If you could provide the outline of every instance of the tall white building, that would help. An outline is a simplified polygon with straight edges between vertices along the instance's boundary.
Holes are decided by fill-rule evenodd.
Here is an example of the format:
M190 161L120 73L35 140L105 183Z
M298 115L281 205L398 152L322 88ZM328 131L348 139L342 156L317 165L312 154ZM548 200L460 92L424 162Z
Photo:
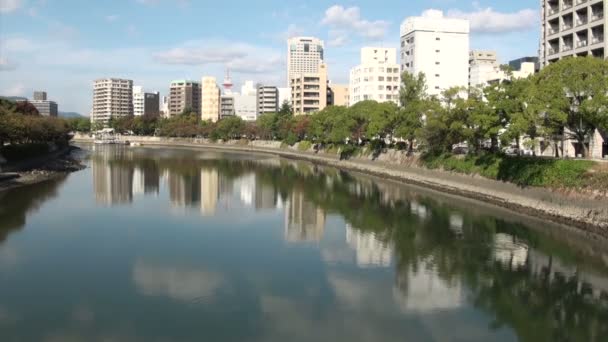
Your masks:
M136 116L143 116L144 114L145 98L145 93L142 86L134 86L133 89L133 114Z
M444 18L441 11L430 11L421 17L411 17L406 19L401 26L401 69L413 74L424 73L426 77L429 95L439 95L443 90L457 86L467 87L468 83L469 47L469 36L470 26L468 20Z
M93 122L107 123L112 118L122 117L126 116L133 115L133 81L124 79L112 78L100 79L94 81L93 102L93 108L91 118Z
M277 87L258 84L257 89L257 111L258 115L269 113L274 113L278 112L279 108L279 92Z
M395 48L365 47L361 49L361 64L351 69L349 87L350 97L349 104L353 105L360 101L369 100L374 100L380 102L391 101L397 103L399 98L400 74L399 65L397 62L397 53Z
M287 73L287 78L288 82L293 77L298 77L299 74L307 73L308 74L315 74L319 72L319 66L324 60L324 42L318 38L310 37L296 37L288 39L288 49L287 53L288 59L287 64L288 68Z
M220 119L220 89L218 85L215 77L203 77L201 84L201 119L204 121L211 120L209 121L215 122Z
M541 0L541 42L539 52L541 68L562 58L570 56L585 56L590 55L600 58L605 58L607 46L605 38L606 28L608 28L608 18L604 14L607 0Z

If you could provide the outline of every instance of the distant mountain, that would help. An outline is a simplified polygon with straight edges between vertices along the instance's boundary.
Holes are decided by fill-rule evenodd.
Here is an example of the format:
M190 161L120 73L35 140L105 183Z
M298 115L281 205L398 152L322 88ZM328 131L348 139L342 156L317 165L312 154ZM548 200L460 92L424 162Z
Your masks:
M84 116L79 113L75 112L61 112L61 111L57 114L59 114L59 117L68 118L83 118Z
M0 96L1 99L3 99L15 102L16 101L27 101L28 99L24 97L14 96Z

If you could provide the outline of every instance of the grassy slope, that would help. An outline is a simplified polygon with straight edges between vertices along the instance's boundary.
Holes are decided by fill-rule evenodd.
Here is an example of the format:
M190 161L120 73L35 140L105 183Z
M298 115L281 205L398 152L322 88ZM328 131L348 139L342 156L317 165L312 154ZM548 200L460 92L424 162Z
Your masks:
M487 178L509 182L522 186L532 186L558 188L587 188L608 191L608 172L599 168L596 162L583 160L565 160L545 159L529 157L514 157L492 154L477 156L456 156L444 154L446 155L425 155L421 161L424 166L431 169L442 169L467 174L477 174Z

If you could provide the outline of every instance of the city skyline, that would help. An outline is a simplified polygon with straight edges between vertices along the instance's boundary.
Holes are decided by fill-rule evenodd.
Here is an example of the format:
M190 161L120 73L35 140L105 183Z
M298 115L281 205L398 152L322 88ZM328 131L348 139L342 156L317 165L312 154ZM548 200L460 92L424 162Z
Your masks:
M120 77L134 80L134 84L161 91L161 95L167 95L171 80L183 78L199 80L207 75L222 79L225 67L231 67L236 87L250 79L267 85L282 86L286 83L286 55L285 46L287 38L298 35L317 37L325 41L329 78L335 84L348 84L350 69L358 64L360 47L379 46L399 48L399 26L406 17L418 16L431 9L444 11L446 16L471 19L471 49L488 49L497 51L501 62L529 55L537 55L539 41L540 9L538 4L521 1L502 2L494 1L435 1L406 4L390 1L380 6L366 3L329 5L318 1L309 2L306 7L292 6L276 1L242 5L243 11L235 11L226 4L217 4L211 12L206 4L192 1L147 0L109 1L102 4L76 1L31 0L1 0L0 5L0 32L0 94L8 96L28 96L34 89L47 89L66 110L88 115L92 104L91 89L93 80L106 77Z

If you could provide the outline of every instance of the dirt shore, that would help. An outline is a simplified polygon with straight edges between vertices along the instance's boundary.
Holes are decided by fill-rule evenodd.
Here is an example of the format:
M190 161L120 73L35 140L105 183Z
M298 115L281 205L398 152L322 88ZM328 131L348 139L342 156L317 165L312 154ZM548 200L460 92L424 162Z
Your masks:
M85 167L78 159L73 156L73 153L81 149L77 147L71 146L46 156L40 157L20 163L20 165L8 165L8 169L12 172L4 173L7 177L0 181L0 192L16 188L27 185L31 185L60 177L72 172L81 170Z

